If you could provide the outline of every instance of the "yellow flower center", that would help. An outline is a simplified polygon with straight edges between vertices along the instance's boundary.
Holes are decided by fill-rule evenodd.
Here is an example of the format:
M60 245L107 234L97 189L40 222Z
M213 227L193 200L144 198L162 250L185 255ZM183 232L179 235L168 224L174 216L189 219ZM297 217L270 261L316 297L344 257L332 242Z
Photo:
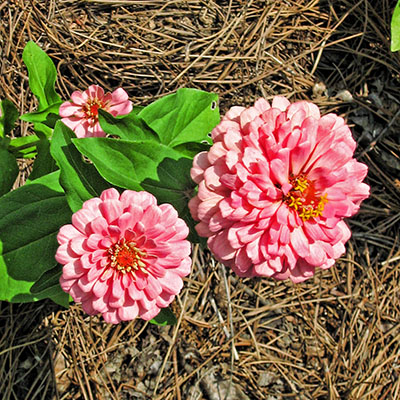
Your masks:
M98 118L98 112L99 108L106 109L106 104L102 101L96 98L94 99L89 99L82 109L86 117L86 119L92 119L94 124L97 122Z
M140 271L147 274L146 265L143 261L147 254L143 251L136 247L136 242L127 242L124 238L117 243L112 246L108 249L109 259L109 266L115 269L123 274L130 273L134 276L136 272Z
M307 221L311 218L321 217L325 206L328 201L327 194L317 195L314 185L314 182L309 180L302 174L295 176L290 176L289 181L293 187L284 198L285 203L291 208L295 210L303 221Z

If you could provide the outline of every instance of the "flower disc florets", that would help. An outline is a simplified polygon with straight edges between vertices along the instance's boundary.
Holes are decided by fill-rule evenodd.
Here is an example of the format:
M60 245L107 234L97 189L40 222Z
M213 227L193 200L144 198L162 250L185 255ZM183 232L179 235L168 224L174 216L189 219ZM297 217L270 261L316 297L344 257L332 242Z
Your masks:
M159 313L160 309L168 306L181 289L183 284L182 278L191 272L190 244L186 239L189 231L184 221L178 217L176 210L169 203L158 206L154 196L146 192L125 191L120 195L116 189L107 189L98 197L84 202L82 209L73 214L72 223L61 228L57 238L60 245L56 254L56 260L64 266L60 282L62 289L70 294L76 302L81 302L84 311L91 315L101 313L107 322L117 323L123 320L132 320L138 316L146 320L151 319Z
M132 102L129 100L128 95L121 87L110 93L104 93L104 91L99 85L91 85L88 89L83 92L78 91L74 91L71 96L71 101L64 102L60 107L59 113L62 118L62 122L66 124L69 128L73 130L78 138L89 137L106 137L105 133L101 128L98 119L98 110L102 109L110 113L114 116L128 114L132 109Z
M356 145L344 120L332 113L321 117L318 107L311 103L302 101L291 104L285 97L275 97L271 105L264 99L260 99L250 108L232 107L212 133L214 144L208 152L202 152L195 157L191 174L198 186L198 193L189 203L192 215L199 223L196 227L199 234L208 238L208 245L218 260L229 266L240 276L266 276L300 282L312 276L316 268L329 268L345 251L344 245L351 234L343 218L352 216L358 211L361 201L369 196L369 186L362 182L367 173L367 167L354 159L353 155Z

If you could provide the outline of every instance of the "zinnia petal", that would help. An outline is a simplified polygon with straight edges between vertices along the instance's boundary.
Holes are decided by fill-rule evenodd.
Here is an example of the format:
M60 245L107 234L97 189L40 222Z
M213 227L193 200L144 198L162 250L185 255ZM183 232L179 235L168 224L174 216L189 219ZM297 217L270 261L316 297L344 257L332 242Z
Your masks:
M369 186L362 182L368 168L353 158L355 144L349 128L341 117L331 114L321 117L318 107L310 102L303 101L291 103L286 98L279 96L274 98L271 105L264 99L259 99L251 108L234 107L222 118L221 123L211 132L214 143L208 152L202 152L193 160L192 177L198 185L198 194L188 203L193 219L200 221L196 226L197 233L208 238L208 246L218 260L229 266L240 276L266 276L300 282L311 277L316 268L329 268L344 251L344 245L351 235L342 218L352 216L358 211L360 204L369 194Z
M97 85L91 85L85 92L75 91L71 94L71 101L67 101L60 105L59 113L62 118L62 122L75 132L77 138L92 137L103 137L107 135L102 129L98 121L98 109L103 109L115 116L128 114L132 109L132 103L129 99L127 93L121 88L116 89L114 92L105 94L103 88Z
M61 227L58 235L59 245L56 255L57 261L64 265L60 283L61 287L72 296L75 301L81 302L85 311L91 314L101 313L107 322L116 323L140 316L145 319L151 319L159 312L161 306L166 307L180 291L183 285L182 278L189 274L191 268L190 243L185 239L189 231L184 221L179 218L177 212L169 205L158 206L154 196L146 192L135 192L127 190L120 195L116 189L107 189L97 198L86 201L80 210L73 214L72 223ZM100 94L99 88L91 88L91 95Z

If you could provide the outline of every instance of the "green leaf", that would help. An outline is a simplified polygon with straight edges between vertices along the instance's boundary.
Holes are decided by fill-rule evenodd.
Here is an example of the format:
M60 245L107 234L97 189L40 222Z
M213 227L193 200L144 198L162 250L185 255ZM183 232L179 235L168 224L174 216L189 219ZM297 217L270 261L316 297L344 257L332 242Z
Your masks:
M40 140L35 134L21 137L13 138L9 145L9 151L17 158L33 158L36 154L36 146Z
M156 101L143 109L138 115L141 118L145 121L147 125L157 133L162 143L170 147L174 147L184 143L196 142L200 143L204 141L207 143L211 143L208 133L219 123L219 110L217 105L218 95L194 89L182 88L175 93L164 97Z
M48 174L58 169L57 165L54 159L50 153L50 142L48 138L43 134L39 134L41 137L39 142L37 145L37 156L34 162L32 171L27 180L32 181L40 177Z
M118 136L122 139L135 141L140 140L149 140L151 139L158 140L154 132L150 129L147 126L134 112L120 117L115 117L103 110L99 108L99 120L101 128L108 134Z
M46 137L50 139L52 137L53 131L53 127L50 127L43 123L37 122L33 124L34 128L34 130L39 138L41 138Z
M130 114L134 114L136 115L145 107L143 106L136 106L134 105Z
M181 158L180 154L166 146L151 140L134 142L130 141L107 138L85 138L81 139L73 139L72 141L79 151L91 160L103 178L112 184L124 188L134 190L142 190L141 184L146 178L158 180L158 174L157 169L162 160L166 158L176 159Z
M32 294L31 289L35 282L46 272L55 267L56 263L54 256L58 245L56 237L61 226L71 221L71 213L67 201L58 182L59 173L55 172L40 178L9 193L0 198L0 300L15 302L35 301L49 296L48 292Z
M157 167L157 179L146 179L141 182L141 187L156 196L160 203L167 202L173 204L177 211L181 214L186 207L187 209L187 204L191 197L194 190L195 185L190 176L190 170L192 166L192 159L182 158L177 160L169 158L165 158Z
M58 264L55 267L45 272L39 279L30 289L30 291L34 296L42 298L48 298L52 299L55 303L59 304L67 308L69 307L70 296L62 290L59 281L60 277L62 273L62 266Z
M60 286L57 287L61 290L56 290L56 287L54 287L54 290L50 291L47 295L52 301L66 308L69 308L69 303L72 302L72 298L66 293L62 290Z
M60 171L58 170L53 172L52 172L45 176L43 176L39 178L34 181L28 181L24 184L26 185L33 184L31 183L40 184L46 186L47 188L52 190L60 194L61 195L65 195L63 187L61 186L59 181L60 177Z
M18 165L14 156L5 148L0 145L0 196L2 196L10 191L18 175L19 171Z
M63 103L59 102L52 104L43 110L20 115L20 119L27 122L36 123L38 122L43 123L49 127L54 128L56 121L60 119L59 112L59 107Z
M173 313L170 309L171 308L162 308L157 316L151 320L149 322L156 325L163 326L170 325L174 325L177 323L177 319Z
M70 208L74 212L81 208L83 202L93 197L99 196L102 191L110 187L110 186L99 174L94 166L84 161L82 156L72 143L71 139L76 137L72 130L60 121L56 123L51 143L50 150L53 157L56 161L61 171L60 177L60 181L65 191ZM79 141L84 139L76 139Z
M53 104L61 102L61 98L56 92L54 87L57 76L56 69L52 61L40 47L32 41L29 41L26 45L23 52L22 58L28 70L29 80L29 85L31 90L37 98L39 102L38 110L41 111L46 109Z
M194 156L203 151L207 151L211 148L210 144L206 143L187 143L174 147L175 148L173 149L179 152L183 155L192 159L194 158Z
M195 223L190 214L188 207L188 201L193 195L195 185L190 176L190 170L192 166L192 159L183 157L180 153L161 144L152 141L130 142L121 140L102 138L88 138L84 139L74 139L73 142L80 151L92 161L103 178L112 184L123 188L137 191L145 190L155 195L159 203L168 203L172 204L191 229L189 239L197 243L199 239L194 227Z
M62 272L62 266L55 262L55 267L44 272L31 288L30 290L32 294L37 294L49 289L55 286L59 285L59 280L61 276Z
M180 217L185 220L190 230L188 238L192 242L199 242L200 239L195 229L196 223L191 216L188 206L189 200L194 196L195 184L191 178L190 174L190 170L192 166L192 159L182 158L176 160L165 158L159 165L157 169L158 180L145 179L141 184L143 189L153 194L158 199L158 203L170 203L177 210Z
M18 118L18 111L14 104L8 99L5 99L0 102L1 113L0 122L0 138L6 136L13 128L14 130L15 123Z
M391 51L394 52L400 50L400 1L398 1L393 13L391 23Z

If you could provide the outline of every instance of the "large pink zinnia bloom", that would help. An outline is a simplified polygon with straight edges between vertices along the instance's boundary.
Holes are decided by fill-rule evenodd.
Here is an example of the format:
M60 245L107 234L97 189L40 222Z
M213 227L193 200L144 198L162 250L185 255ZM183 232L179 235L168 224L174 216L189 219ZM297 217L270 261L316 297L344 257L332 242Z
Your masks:
M63 267L60 283L63 290L70 294L75 302L81 302L84 311L91 315L101 313L108 323L117 323L123 320L132 320L138 316L148 321L158 314L161 308L166 308L180 291L183 285L182 277L188 275L191 269L190 244L186 239L189 231L184 221L178 217L176 210L169 204L158 205L154 196L146 192L125 191L121 194L114 188L103 191L100 198L93 198L85 202L80 210L73 214L72 223L61 227L57 238L60 245L56 254L56 259Z
M73 130L78 138L91 137L105 137L106 133L102 130L98 121L98 109L103 109L115 116L128 114L132 109L132 103L129 99L125 89L119 88L111 93L104 93L104 91L99 85L91 85L88 89L83 92L78 91L74 91L71 96L71 101L64 102L60 107L59 114L63 123Z
M367 167L353 158L356 144L352 138L351 131L342 118L332 113L321 117L317 106L304 100L291 104L285 97L275 97L271 105L264 99L260 99L250 108L232 107L212 133L214 144L208 152L199 153L195 158L191 174L195 182L199 184L198 193L189 203L192 216L201 222L195 227L201 236L208 237L208 245L218 260L229 266L241 277L264 276L301 282L311 277L317 267L325 269L331 267L345 251L344 245L352 234L343 219L356 213L362 200L369 196L369 186L361 182L367 174Z

